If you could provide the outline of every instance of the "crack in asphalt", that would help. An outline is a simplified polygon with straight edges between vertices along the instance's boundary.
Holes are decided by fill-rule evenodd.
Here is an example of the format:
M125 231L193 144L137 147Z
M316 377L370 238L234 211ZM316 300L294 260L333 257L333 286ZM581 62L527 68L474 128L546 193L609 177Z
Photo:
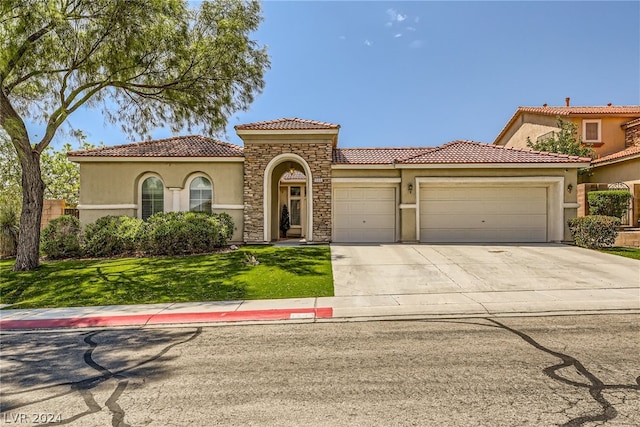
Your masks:
M590 422L606 422L616 417L618 413L615 407L604 396L603 392L606 390L635 390L640 391L640 375L635 380L637 384L606 384L590 371L577 359L571 356L548 348L539 343L533 338L525 333L510 327L494 319L486 318L484 319L507 331L516 335L535 348L560 359L561 363L550 366L543 369L543 373L552 379L576 388L586 388L592 398L601 408L601 412L596 414L582 415L571 419L567 422L560 425L563 427L579 427ZM579 375L589 382L580 382L565 378L558 372L567 367L573 367Z
M124 373L147 364L156 360L178 345L184 344L197 338L203 332L200 326L186 339L168 345L156 354L133 365L114 372L96 362L92 356L99 345L92 339L103 331L91 332L83 340L89 347L82 356L86 365L99 372L100 375L87 378L82 380L55 384L6 394L7 396L28 393L64 386L70 386L69 390L43 398L3 408L0 413L51 400L77 392L82 398L87 407L85 411L54 423L40 424L44 426L68 424L88 415L101 411L102 407L97 402L91 390L109 379L114 379L118 381L115 389L106 401L105 405L111 413L112 417L111 423L113 427L131 427L124 420L126 414L117 402L128 386L128 380Z

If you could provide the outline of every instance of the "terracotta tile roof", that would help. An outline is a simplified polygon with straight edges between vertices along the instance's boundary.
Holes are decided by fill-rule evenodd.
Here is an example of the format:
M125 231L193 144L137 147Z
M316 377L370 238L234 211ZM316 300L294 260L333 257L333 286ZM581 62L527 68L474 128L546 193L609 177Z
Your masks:
M591 114L600 115L640 115L640 106L616 106L612 105L610 106L552 106L542 107L520 106L517 111L524 112L552 115L566 116L573 115L587 115Z
M640 118L635 118L637 119L634 119L621 125L622 127L626 129L627 128L634 127L640 125Z
M587 115L600 116L640 116L640 105L632 106L612 106L544 106L540 107L524 106L520 106L498 134L493 143L496 144L505 134L510 127L515 123L522 113L530 113L555 116Z
M451 142L438 147L378 148L333 149L333 164L367 165L402 164L467 164L490 163L566 163L589 162L589 158L552 153L541 152L523 149L508 148L470 141L461 140Z
M196 135L189 136L180 136L163 139L146 141L115 146L103 147L89 150L70 152L67 156L88 157L244 157L243 148L236 145L220 141L207 137Z
M337 148L333 150L333 164L376 165L392 164L401 159L412 157L434 149L434 147L408 147L404 148Z
M561 154L511 148L463 140L448 143L422 154L398 162L405 164L483 164L528 163L571 163L588 162L592 159Z
M636 157L640 155L640 145L635 145L630 147L629 147L624 150L601 157L593 160L592 165L596 166L601 163L614 161L618 161L625 160L629 157Z
M340 125L317 121L294 118L283 118L279 119L245 124L235 126L235 130L303 130L326 129L339 129Z

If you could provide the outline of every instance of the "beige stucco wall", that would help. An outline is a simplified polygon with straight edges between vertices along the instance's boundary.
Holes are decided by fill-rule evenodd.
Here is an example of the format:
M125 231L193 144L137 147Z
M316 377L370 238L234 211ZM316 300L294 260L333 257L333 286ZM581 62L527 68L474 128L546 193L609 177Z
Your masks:
M503 137L497 141L497 145L504 145L508 147L521 148L527 148L527 137L529 137L534 143L538 137L549 132L559 130L556 125L558 119L553 116L545 116L528 113L524 113L507 131ZM629 121L630 117L596 117L573 117L571 118L563 117L562 120L570 120L577 125L577 135L578 139L582 138L583 132L583 119L601 119L601 134L602 145L593 147L596 157L604 156L625 149L625 131L620 125Z
M188 210L188 188L184 188L195 173L203 175L211 180L213 188L213 205L227 205L213 212L228 212L234 219L236 229L232 238L233 241L242 241L243 225L242 219L243 193L243 165L242 161L228 162L203 161L171 162L135 162L119 161L115 162L93 161L82 161L80 165L80 179L81 185L79 206L81 223L85 224L107 215L121 215L138 216L140 180L151 174L159 176L165 185L165 211L174 210L173 196L179 197L179 210Z
M634 158L626 161L592 168L588 173L588 182L595 183L612 183L623 182L632 187L631 184L640 183L640 158Z
M556 118L552 116L545 116L523 113L519 118L507 131L503 137L497 141L497 145L504 145L508 147L521 148L527 148L527 136L534 142L538 136L553 131L558 131Z
M472 178L501 177L559 177L563 179L563 202L569 206L558 208L562 212L563 230L563 240L570 241L571 237L566 223L569 218L577 217L577 208L573 204L577 204L577 168L451 168L445 169L431 168L423 169L364 169L358 170L348 169L332 169L332 178L367 178L365 179L400 177L400 199L398 203L403 208L399 209L400 237L401 242L413 242L417 240L416 229L416 196L419 190L417 178L441 177L448 178L456 178L465 177ZM409 192L409 183L414 187ZM570 184L572 191L567 191Z

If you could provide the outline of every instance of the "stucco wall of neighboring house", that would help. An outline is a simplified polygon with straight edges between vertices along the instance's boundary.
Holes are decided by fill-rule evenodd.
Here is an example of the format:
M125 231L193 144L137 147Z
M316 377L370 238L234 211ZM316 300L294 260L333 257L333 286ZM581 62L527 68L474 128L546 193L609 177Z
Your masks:
M523 113L498 142L497 145L504 145L508 147L521 148L527 148L527 137L529 137L534 143L538 137L552 131L558 131L559 129L556 125L558 119L554 116L550 116L527 113ZM561 117L565 121L570 120L577 125L577 136L579 140L583 135L583 120L597 119L601 119L601 139L602 145L596 143L593 147L596 157L603 156L625 149L625 130L620 126L629 121L629 117L595 117Z
M165 186L164 199L165 211L175 210L174 197L178 198L178 210L188 211L188 184L191 179L199 174L210 179L213 187L213 212L228 212L234 219L236 229L232 238L233 241L242 241L243 227L242 217L243 207L243 162L188 161L184 162L128 162L118 158L117 161L81 161L80 166L80 179L82 183L79 202L80 220L82 224L90 223L103 216L110 215L118 215L139 216L139 193L140 181L150 175L155 175L161 178Z
M558 120L553 116L546 116L527 113L523 113L499 141L498 140L496 145L502 145L515 148L527 148L527 137L531 137L534 143L537 137L546 133L559 130L556 125Z
M629 117L601 117L601 124L602 128L601 135L602 146L594 146L596 157L603 156L620 151L625 149L625 129L620 126L629 121ZM575 118L571 119L578 125L578 137L583 138L583 128L582 119L590 120L590 117L585 117L583 118ZM594 119L600 119L600 117L594 117Z
M631 160L617 162L612 164L594 167L589 171L588 178L588 182L595 183L612 183L623 182L630 186L634 183L640 183L640 158L630 159Z

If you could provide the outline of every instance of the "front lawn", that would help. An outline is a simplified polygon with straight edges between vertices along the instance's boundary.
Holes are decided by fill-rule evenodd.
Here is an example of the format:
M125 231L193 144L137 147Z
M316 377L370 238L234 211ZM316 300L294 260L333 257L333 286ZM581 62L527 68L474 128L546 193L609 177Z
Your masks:
M329 246L290 247L246 246L232 252L178 257L163 257L73 260L43 262L38 270L30 272L11 272L14 260L0 260L0 304L14 304L10 308L34 308L181 302L333 296L333 285ZM247 262L248 254L254 254L259 264L254 266Z
M604 248L599 250L602 252L609 253L630 258L640 260L640 248L624 247L613 247L611 248Z

